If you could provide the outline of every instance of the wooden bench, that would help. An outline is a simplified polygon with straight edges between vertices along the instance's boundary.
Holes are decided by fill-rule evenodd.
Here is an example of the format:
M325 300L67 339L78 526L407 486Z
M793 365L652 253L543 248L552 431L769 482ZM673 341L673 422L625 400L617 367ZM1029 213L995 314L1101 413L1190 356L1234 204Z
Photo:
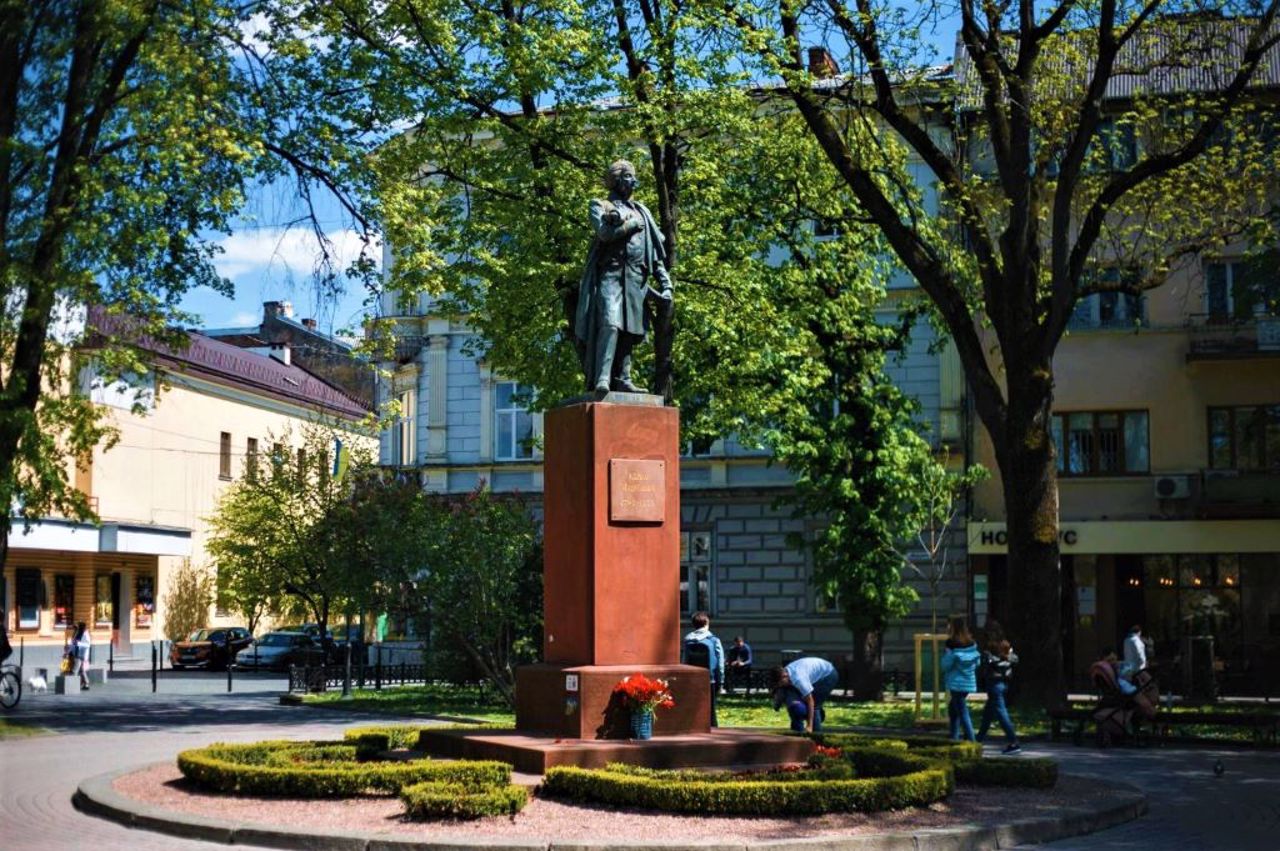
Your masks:
M1277 735L1280 730L1280 713L1256 713L1210 712L1161 712L1149 723L1162 740L1169 737L1171 728L1181 725L1200 725L1251 729L1255 741L1273 745L1277 744Z
M735 693L743 689L749 697L753 691L770 692L771 667L759 667L753 666L745 671L727 667L724 686L727 693Z
M1275 746L1280 735L1280 713L1175 712L1161 711L1150 721L1144 720L1140 726L1152 730L1161 741L1168 739L1171 729L1178 726L1202 725L1251 729L1255 740ZM1056 741L1062 737L1064 725L1074 724L1070 732L1074 743L1078 745L1082 743L1085 730L1090 723L1097 706L1084 708L1066 707L1048 710L1047 714L1050 720L1051 740Z
M1071 732L1073 743L1079 746L1082 742L1085 728L1092 719L1095 708L1060 707L1046 711L1050 721L1051 741L1058 741L1062 735L1063 724L1074 723L1075 727Z

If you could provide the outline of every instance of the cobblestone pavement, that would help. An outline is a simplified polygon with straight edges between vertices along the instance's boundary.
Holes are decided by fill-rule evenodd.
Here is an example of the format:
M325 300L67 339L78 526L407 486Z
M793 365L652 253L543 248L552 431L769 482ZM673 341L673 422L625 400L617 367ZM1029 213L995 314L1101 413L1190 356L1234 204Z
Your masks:
M1035 745L1025 748L1029 755L1054 756L1064 772L1123 781L1139 787L1148 797L1148 816L1101 833L1052 843L1044 847L1059 851L1094 848L1098 851L1219 851L1280 850L1280 756L1273 751L1201 748L1115 748L1104 750L1088 747ZM1220 758L1226 771L1217 777L1212 766Z
M0 741L0 846L9 851L57 851L91 846L102 851L160 849L190 851L228 847L134 830L78 813L70 801L79 780L96 774L173 757L181 749L219 741L337 736L349 724L370 720L369 716L279 706L277 698L285 683L278 679L237 679L233 694L225 694L225 677L187 672L166 677L157 694L151 694L149 678L120 678L83 696L24 695L16 714L21 719L53 729L57 735ZM1280 755L1265 751L1171 748L1097 750L1089 747L1030 745L1028 755L1053 755L1067 772L1123 781L1139 786L1149 796L1150 812L1145 818L1102 833L1051 844L1053 850L1139 851L1143 849L1280 849ZM1226 772L1217 778L1212 769L1215 759L1222 759Z
M225 850L228 846L167 836L149 831L134 830L77 812L70 801L80 779L109 771L171 758L180 750L219 741L335 736L352 723L369 717L280 706L277 700L286 683L278 678L236 680L232 694L225 694L225 675L184 672L166 676L156 694L150 694L150 677L118 678L83 695L65 696L25 694L13 717L52 729L58 734L0 741L0 846L9 851L59 851L92 847L102 851L162 849L177 851Z

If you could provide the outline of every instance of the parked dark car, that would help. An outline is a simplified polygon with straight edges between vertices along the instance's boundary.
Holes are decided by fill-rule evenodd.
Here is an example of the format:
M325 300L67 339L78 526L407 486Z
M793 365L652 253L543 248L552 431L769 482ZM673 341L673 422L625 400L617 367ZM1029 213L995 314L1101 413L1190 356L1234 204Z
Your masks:
M347 643L350 642L352 664L358 666L365 660L366 647L363 638L363 628L358 625L353 625L347 628L338 627L333 637L330 655L331 661L336 664L345 664Z
M169 656L171 666L178 671L188 667L201 667L211 669L225 668L228 660L234 658L238 652L252 643L253 639L252 635L247 629L240 627L207 628L194 631L187 640L174 643Z
M263 636L237 654L235 664L238 669L256 669L286 670L291 665L316 664L324 660L324 652L319 643L305 633L299 632L275 631Z

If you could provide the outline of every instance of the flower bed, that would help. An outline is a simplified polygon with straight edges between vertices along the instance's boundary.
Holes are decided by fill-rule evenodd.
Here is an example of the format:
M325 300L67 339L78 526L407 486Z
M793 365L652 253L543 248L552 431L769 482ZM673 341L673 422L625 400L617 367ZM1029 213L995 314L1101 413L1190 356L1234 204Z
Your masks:
M841 812L871 812L930 804L947 796L955 786L951 766L943 761L912 755L901 750L867 748L849 752L839 757L824 757L804 769L755 773L719 774L690 771L659 771L615 764L596 770L557 766L546 772L543 794L576 800L667 811L709 814L793 815Z
M526 791L511 786L511 765L495 762L416 759L404 761L360 760L365 732L353 737L358 743L269 741L246 744L217 744L180 753L176 762L183 775L202 789L225 793L302 798L350 797L378 793L400 794L410 817L444 817L469 818L521 809L527 799ZM457 799L452 805L445 800L451 797Z

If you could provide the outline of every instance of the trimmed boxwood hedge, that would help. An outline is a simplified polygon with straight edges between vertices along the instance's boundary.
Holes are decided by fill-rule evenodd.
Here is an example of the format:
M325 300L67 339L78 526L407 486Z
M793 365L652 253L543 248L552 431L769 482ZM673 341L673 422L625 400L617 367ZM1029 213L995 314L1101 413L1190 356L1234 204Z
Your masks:
M1058 765L1053 759L1020 757L1007 759L954 760L953 764L957 782L966 785L997 786L1046 789L1055 786L1058 776Z
M373 792L396 793L405 786L429 781L451 783L471 788L479 788L510 783L511 766L497 762L428 760L424 759L390 762L363 762L354 760L357 748L342 743L320 742L266 741L249 744L217 744L180 753L176 762L183 775L203 788L220 792L309 798L354 796Z
M930 804L948 795L955 786L950 764L893 750L868 748L846 754L858 777L850 779L777 779L773 773L752 776L653 771L615 764L599 770L555 766L547 771L542 789L545 794L576 800L669 811L714 814L785 815L862 811L869 812Z
M347 743L355 746L359 759L367 759L389 750L413 747L417 742L419 733L425 728L420 725L371 725L352 728L345 731L344 739Z
M995 759L984 759L981 743L974 742L954 741L928 736L906 736L896 739L880 739L853 733L819 733L812 736L815 741L826 746L852 750L872 745L876 747L904 748L911 754L949 761L954 766L956 783L964 785L1000 786L1030 788L1052 788L1057 782L1058 766L1053 759L1024 757Z
M982 744L974 742L955 741L929 736L906 736L890 738L882 738L850 733L819 733L810 735L813 740L823 745L845 749L872 747L877 748L906 749L915 754L951 760L962 759L977 759L982 757Z
M449 783L430 782L405 786L400 793L400 797L405 806L406 816L415 819L451 818L460 819L474 819L488 816L513 815L523 809L528 800L528 788L516 785L497 785L475 788Z

